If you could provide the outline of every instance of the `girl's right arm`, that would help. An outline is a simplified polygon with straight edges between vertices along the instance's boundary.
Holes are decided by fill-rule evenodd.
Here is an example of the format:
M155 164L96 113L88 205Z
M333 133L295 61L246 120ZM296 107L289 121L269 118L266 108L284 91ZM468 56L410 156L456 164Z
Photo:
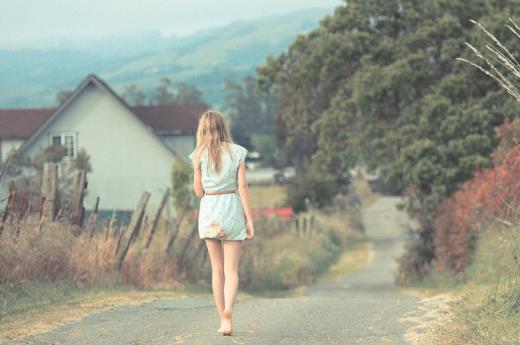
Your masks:
M246 239L252 239L254 236L254 231L253 216L249 201L248 185L246 177L246 171L245 162L240 162L238 170L238 177L237 181L238 185L238 190L243 207L246 219L247 236Z
M195 193L198 198L202 198L204 196L204 192L202 184L202 179L201 174L200 165L197 160L193 166L194 172L193 185L193 189Z

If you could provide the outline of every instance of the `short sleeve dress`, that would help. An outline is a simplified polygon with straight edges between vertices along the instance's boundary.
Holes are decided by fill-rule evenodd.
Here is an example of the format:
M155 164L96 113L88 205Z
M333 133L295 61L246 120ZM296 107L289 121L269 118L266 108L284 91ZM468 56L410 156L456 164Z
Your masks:
M236 191L235 193L212 195L204 195L200 201L198 224L199 238L214 238L224 240L244 240L246 237L246 228L242 204L237 189L237 182L238 168L240 163L245 161L248 151L240 145L233 143L229 143L229 152L224 149L222 151L221 172L217 173L212 165L208 163L208 153L206 149L202 154L199 161L201 172L202 185L205 192L221 192ZM194 152L189 157L193 165L194 157Z

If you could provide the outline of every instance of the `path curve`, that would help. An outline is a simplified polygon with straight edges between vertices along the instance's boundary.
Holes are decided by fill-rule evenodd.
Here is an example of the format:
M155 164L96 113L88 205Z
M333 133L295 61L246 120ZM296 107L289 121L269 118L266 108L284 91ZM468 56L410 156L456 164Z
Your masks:
M417 310L418 299L411 295L402 293L394 284L394 274L397 267L395 259L402 252L404 235L408 219L405 213L394 208L399 197L380 197L372 206L364 210L363 215L367 233L372 240L374 253L372 261L367 267L333 283L322 283L306 287L302 296L285 298L238 298L235 306L234 337L217 336L218 318L211 295L167 300L158 300L136 306L123 306L88 316L78 321L61 326L47 333L10 343L11 344L226 344L407 344L403 336L413 324L408 321L400 321L404 316Z

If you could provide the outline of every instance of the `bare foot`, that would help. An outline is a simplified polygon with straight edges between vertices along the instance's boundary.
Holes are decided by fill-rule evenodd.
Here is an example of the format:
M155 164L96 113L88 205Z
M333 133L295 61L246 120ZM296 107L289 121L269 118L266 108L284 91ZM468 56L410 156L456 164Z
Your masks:
M223 335L232 335L233 331L232 326L232 311L230 310L226 310L223 312L222 319L222 325L221 327L223 331Z

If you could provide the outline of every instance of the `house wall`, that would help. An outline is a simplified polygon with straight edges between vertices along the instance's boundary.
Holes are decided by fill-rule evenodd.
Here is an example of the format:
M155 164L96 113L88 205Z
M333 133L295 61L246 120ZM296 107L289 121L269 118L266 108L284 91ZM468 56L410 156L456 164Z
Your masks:
M152 194L147 212L155 212L164 191L170 185L171 167L175 159L174 154L134 115L111 94L91 83L70 105L26 150L27 155L34 155L40 148L50 145L50 132L76 132L76 148L84 148L89 155L93 171L88 176L88 194L84 202L87 209L93 209L96 197L100 196L100 209L130 210L135 208L143 191L147 191Z
M9 154L13 151L17 149L23 144L24 140L14 139L2 139L0 143L0 162L4 163Z
M165 144L173 150L180 155L183 160L187 161L189 160L188 155L194 150L196 142L195 143L195 138L193 134L179 134L175 135L161 135L161 139L165 142Z

